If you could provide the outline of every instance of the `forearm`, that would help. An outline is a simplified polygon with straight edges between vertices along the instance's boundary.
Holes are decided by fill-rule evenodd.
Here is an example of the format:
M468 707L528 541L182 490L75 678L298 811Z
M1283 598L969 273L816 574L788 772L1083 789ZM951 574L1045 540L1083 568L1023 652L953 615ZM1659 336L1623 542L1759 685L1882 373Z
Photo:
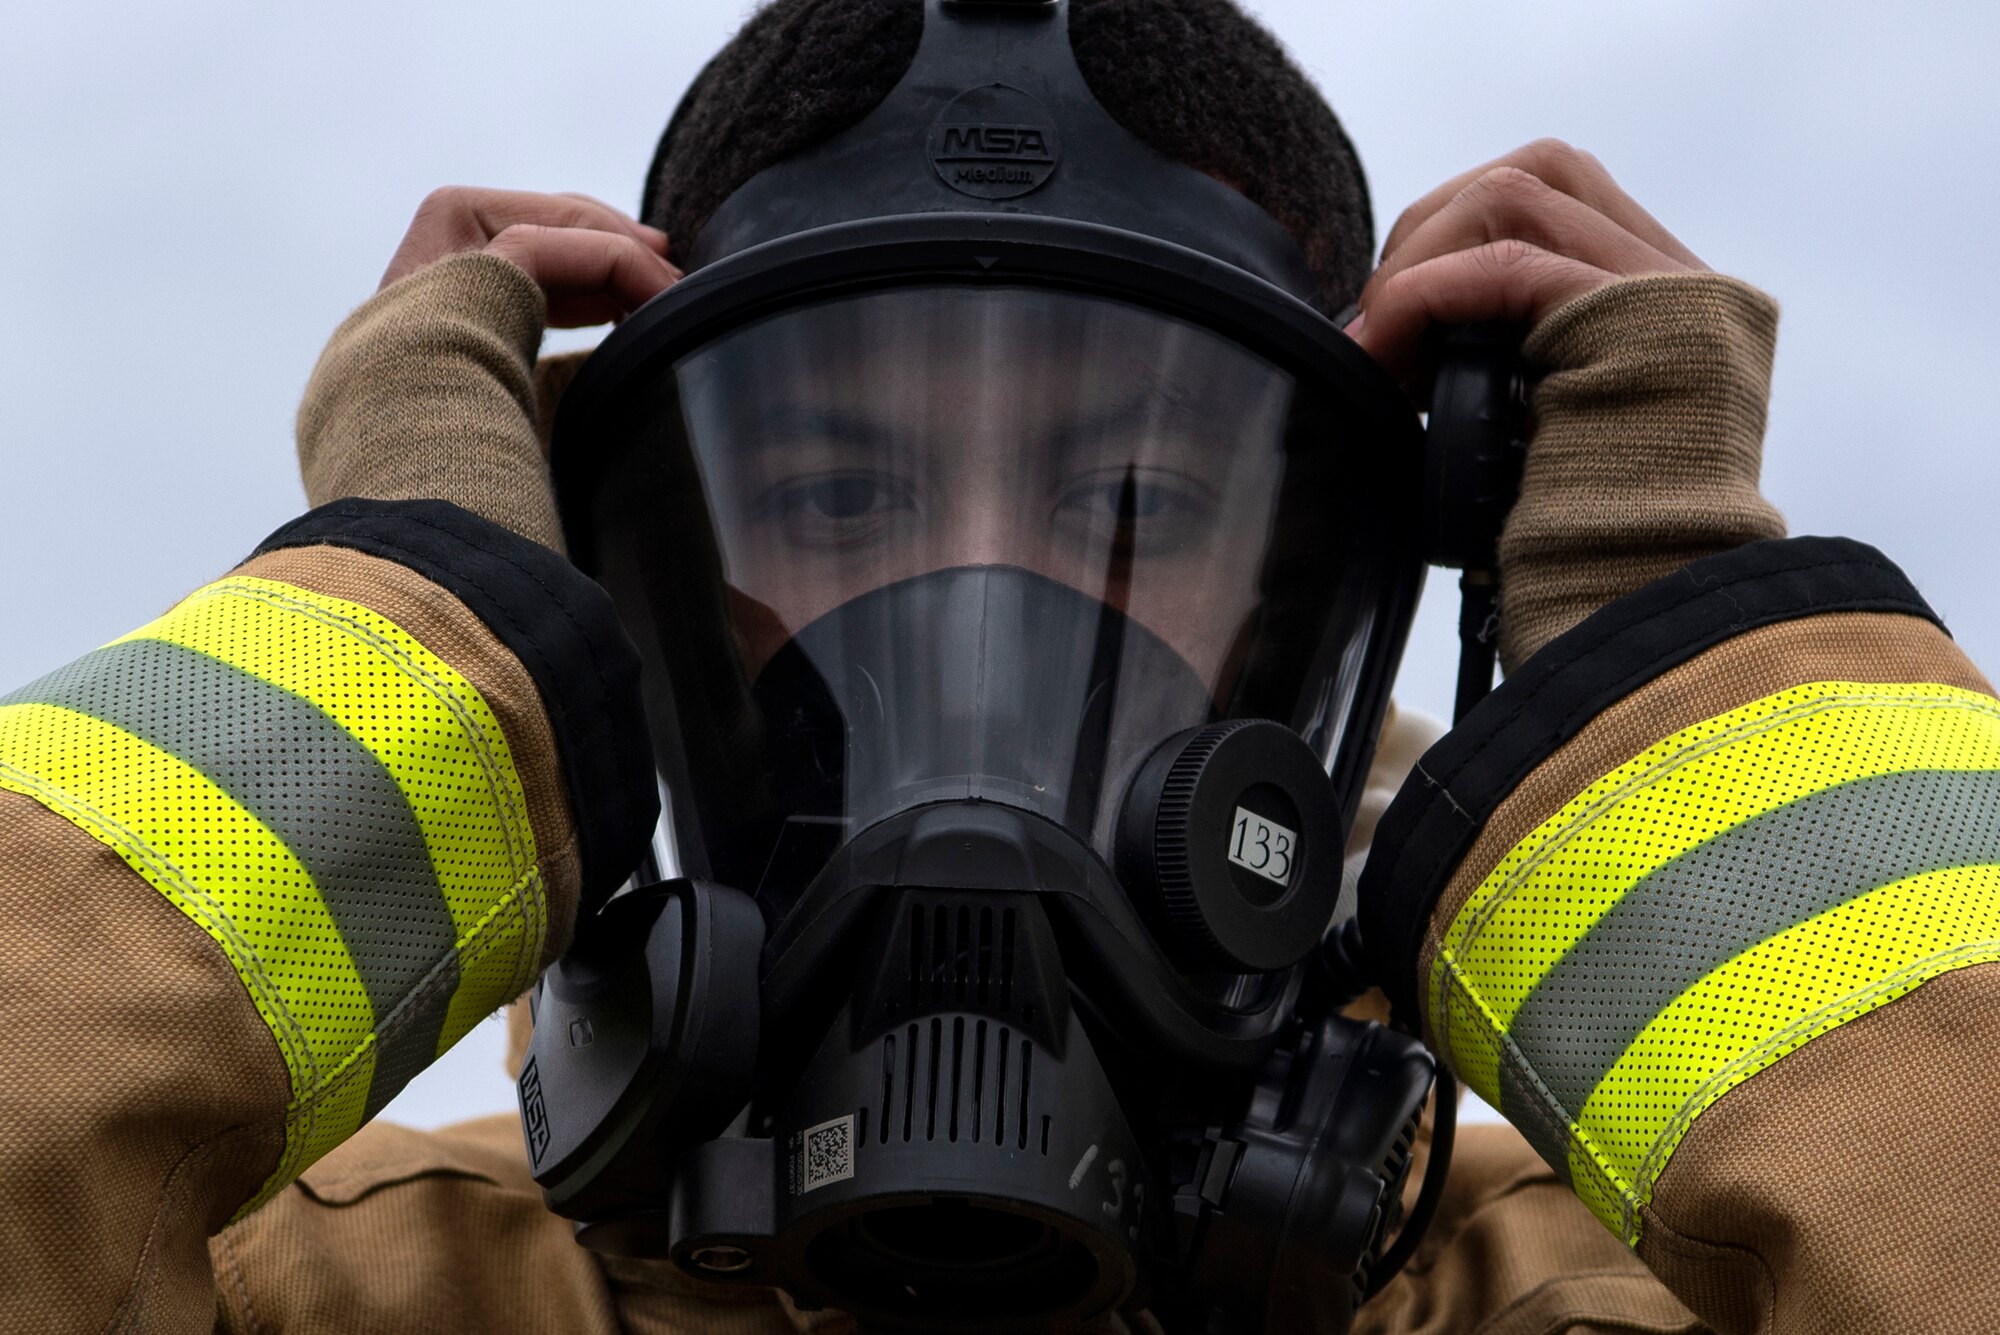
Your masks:
M1976 1180L1992 1163L1994 1116L1979 1063L2000 1032L2000 912L1990 888L1999 870L2000 703L1894 568L1857 544L1804 539L1756 545L1704 560L1600 611L1535 655L1429 755L1385 819L1363 892L1366 931L1447 1062L1516 1123L1584 1202L1717 1330L1795 1332L1975 1329L1963 1319L2000 1287L1983 1235L1983 1200L1932 1186L1939 1159Z
M494 255L468 251L439 261L384 289L349 316L331 338L306 389L297 421L298 455L308 499L315 506L346 497L447 500L556 551L564 548L538 429L538 403L553 406L554 393L538 394L536 354L544 327L544 296L517 265Z
M1769 297L1739 280L1706 272L1632 277L1570 301L1534 328L1522 351L1534 377L1535 432L1528 452L1520 495L1502 534L1500 655L1509 672L1594 611L1706 556L1785 534L1783 519L1757 489L1777 323L1777 307Z
M602 596L557 557L448 507L347 504L287 526L252 560L144 628L0 700L0 935L17 1022L0 1035L0 1205L12 1271L0 1298L7 1328L205 1329L214 1315L204 1237L270 1196L376 1112L407 1079L523 986L562 945L581 901L606 894L649 827L653 791L636 720L636 670Z
M1896 569L1866 547L1817 539L1778 541L1783 524L1756 488L1777 310L1763 294L1717 274L1631 278L1557 309L1527 340L1537 422L1517 505L1501 543L1503 685L1426 756L1383 820L1361 892L1365 936L1392 989L1459 1075L1506 1114L1605 1225L1716 1330L1794 1332L1982 1329L1971 1314L2000 1300L1977 1195L1927 1190L1938 1160L1979 1177L1996 1127L1976 1055L2000 1037L2000 925L1990 887L2000 868L2000 802L1987 781L2000 767L2000 704Z

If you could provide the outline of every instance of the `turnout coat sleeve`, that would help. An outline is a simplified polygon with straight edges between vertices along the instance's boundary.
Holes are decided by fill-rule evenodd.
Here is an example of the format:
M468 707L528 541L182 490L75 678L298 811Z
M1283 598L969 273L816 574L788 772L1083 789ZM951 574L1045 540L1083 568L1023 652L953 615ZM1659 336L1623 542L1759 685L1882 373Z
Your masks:
M247 562L134 632L0 699L0 1155L0 1330L210 1330L218 1318L207 1236L278 1195L484 1015L519 992L563 946L579 906L607 894L651 827L656 798L639 726L635 660L603 595L552 552L442 501L350 501L320 508L276 533Z
M1364 932L1394 992L1461 1078L1501 1109L1597 1219L1713 1328L1726 1332L1989 1331L2000 1312L2000 1263L1983 1184L2000 1164L1991 1063L2000 1024L2000 702L1899 571L1876 551L1851 541L1801 538L1754 543L1702 559L1602 608L1544 646L1423 759L1381 822L1361 893Z

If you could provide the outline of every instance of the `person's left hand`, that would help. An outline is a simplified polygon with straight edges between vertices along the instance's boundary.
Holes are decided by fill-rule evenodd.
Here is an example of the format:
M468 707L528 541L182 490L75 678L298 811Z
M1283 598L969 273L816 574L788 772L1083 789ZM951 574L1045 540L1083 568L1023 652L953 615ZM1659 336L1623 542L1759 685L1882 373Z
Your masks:
M667 235L594 198L577 193L549 194L449 185L431 192L420 206L379 284L383 289L453 254L479 250L508 260L526 272L546 297L548 325L558 328L585 327L623 318L683 275L666 257L670 245Z
M1505 320L1534 323L1569 300L1628 276L1709 269L1619 186L1597 159L1558 140L1544 138L1445 182L1403 212L1384 243L1381 261L1359 298L1360 315L1346 331L1406 386L1420 385L1425 374L1424 336L1433 325Z

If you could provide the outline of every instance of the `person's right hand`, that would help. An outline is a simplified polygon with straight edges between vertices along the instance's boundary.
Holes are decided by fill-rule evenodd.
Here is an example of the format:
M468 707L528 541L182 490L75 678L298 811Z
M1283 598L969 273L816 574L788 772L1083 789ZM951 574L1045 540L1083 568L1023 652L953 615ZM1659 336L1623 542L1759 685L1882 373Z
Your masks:
M1558 140L1543 138L1445 182L1405 210L1384 242L1381 261L1357 300L1361 314L1346 330L1384 367L1414 389L1429 383L1425 336L1433 325L1513 320L1532 325L1576 297L1637 275L1707 272L1709 267L1627 194L1595 157Z
M550 327L583 327L621 319L683 275L667 258L668 236L608 205L581 194L546 194L450 185L434 191L420 205L380 284L384 287L456 252L483 251L505 258L525 270L546 295Z

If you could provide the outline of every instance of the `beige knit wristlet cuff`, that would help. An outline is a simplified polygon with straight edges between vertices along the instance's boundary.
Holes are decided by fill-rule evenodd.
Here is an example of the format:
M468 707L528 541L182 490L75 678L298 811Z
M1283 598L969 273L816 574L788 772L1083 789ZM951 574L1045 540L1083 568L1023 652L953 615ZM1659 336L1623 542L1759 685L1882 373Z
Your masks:
M309 501L315 506L346 497L394 500L445 499L547 546L562 550L561 530L537 433L533 368L545 321L545 298L525 270L496 256L470 251L441 260L387 287L355 311L334 333L308 384L296 424L299 459Z
M1536 424L1519 498L1501 538L1501 660L1509 671L1592 612L1704 556L1762 539L1785 536L1782 518L1757 489L1778 313L1774 300L1742 281L1713 273L1651 275L1623 280L1568 302L1534 328L1523 350L1531 373L1541 376L1533 395Z

